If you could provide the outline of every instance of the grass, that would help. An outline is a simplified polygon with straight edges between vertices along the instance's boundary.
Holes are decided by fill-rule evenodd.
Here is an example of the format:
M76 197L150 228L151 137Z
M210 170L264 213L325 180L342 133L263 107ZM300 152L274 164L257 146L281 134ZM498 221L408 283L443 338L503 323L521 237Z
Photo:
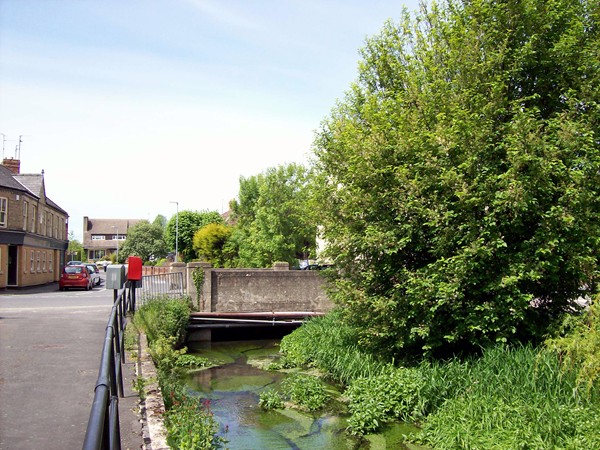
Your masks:
M600 448L600 389L598 383L599 364L598 315L593 307L588 314L579 317L557 337L548 341L547 346L538 347L524 346L511 348L501 344L484 350L481 355L467 360L424 361L413 367L396 367L361 351L354 342L352 330L342 323L337 313L313 319L282 340L281 348L286 364L316 367L347 386L345 394L349 399L349 431L357 435L376 431L387 422L401 420L422 425L421 432L410 437L411 441L442 449L545 449L552 448L579 449Z
M572 371L564 371L556 354L550 350L525 347L511 349L501 345L484 351L483 356L464 364L454 375L453 385L444 402L435 406L427 417L421 434L416 440L441 449L460 448L471 449L479 448L534 449L563 448L579 449L600 448L600 407L591 395L581 395L577 388L577 374ZM422 365L421 370L426 376L430 370L428 386L439 386L438 373L445 368L442 364L437 367ZM439 389L430 389L429 398L434 399L439 393Z
M346 384L355 379L365 377L374 376L382 372L387 364L379 360L372 355L358 349L354 341L352 329L343 324L337 312L333 311L325 316L313 318L291 334L284 337L281 342L280 348L284 356L282 365L309 366L315 367L327 373L332 379Z
M180 372L184 370L207 366L209 360L193 355L188 355L186 347L177 349L185 339L185 331L190 311L190 303L189 298L180 299L158 298L146 302L139 308L134 317L134 324L147 335L149 343L149 350L157 369L158 380L166 409L165 418L165 425L167 432L167 441L171 448L185 449L208 448L220 448L225 441L217 436L218 424L211 413L209 404L196 397L189 395L181 381ZM143 380L138 379L138 387L142 388L141 384Z

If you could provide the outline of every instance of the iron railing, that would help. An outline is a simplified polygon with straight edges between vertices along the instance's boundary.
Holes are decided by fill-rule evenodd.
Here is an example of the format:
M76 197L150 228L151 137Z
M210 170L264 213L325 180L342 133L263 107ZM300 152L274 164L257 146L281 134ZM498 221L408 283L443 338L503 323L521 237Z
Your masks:
M121 450L118 402L118 398L123 396L123 386L122 365L125 361L124 344L124 332L127 321L127 313L135 311L136 291L134 282L128 281L120 293L115 289L114 294L115 299L107 326L101 358L101 362L95 392L83 446L83 450Z
M138 288L138 297L141 304L143 304L147 299L164 297L175 298L182 298L185 294L185 289L183 273L179 272L172 273L166 273L150 275L143 275L142 286Z

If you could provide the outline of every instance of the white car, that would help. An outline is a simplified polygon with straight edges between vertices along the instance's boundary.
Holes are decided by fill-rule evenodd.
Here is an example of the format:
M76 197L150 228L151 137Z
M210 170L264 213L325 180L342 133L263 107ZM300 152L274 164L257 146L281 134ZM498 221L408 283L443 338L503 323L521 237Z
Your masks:
M98 269L96 265L94 264L85 264L85 265L88 269L92 282L92 286L99 286L101 282L101 277Z

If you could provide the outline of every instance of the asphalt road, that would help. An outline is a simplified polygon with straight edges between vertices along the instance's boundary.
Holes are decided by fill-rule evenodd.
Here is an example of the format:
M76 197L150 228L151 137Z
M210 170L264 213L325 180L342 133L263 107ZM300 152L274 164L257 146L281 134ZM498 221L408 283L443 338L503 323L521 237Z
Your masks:
M113 302L113 291L104 289L104 283L90 291L58 291L58 283L41 287L0 291L0 450L61 449L81 449L84 439L98 373L105 330ZM141 426L136 408L139 399L131 388L135 369L133 361L125 363L125 398L119 400L123 449L138 449L142 447Z

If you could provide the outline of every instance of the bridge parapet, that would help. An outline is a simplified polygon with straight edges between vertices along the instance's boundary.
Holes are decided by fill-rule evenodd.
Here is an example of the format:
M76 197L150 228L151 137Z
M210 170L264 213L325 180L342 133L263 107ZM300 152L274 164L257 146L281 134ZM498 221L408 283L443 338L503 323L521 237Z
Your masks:
M272 269L231 269L213 268L209 263L197 262L188 264L176 263L171 264L172 271L185 271L186 291L194 301L198 300L198 309L202 312L244 312L271 311L276 312L299 311L327 312L334 306L325 293L325 285L326 281L318 271L289 270L289 263L276 263ZM202 270L204 274L204 281L201 294L198 299L193 272L198 270Z

